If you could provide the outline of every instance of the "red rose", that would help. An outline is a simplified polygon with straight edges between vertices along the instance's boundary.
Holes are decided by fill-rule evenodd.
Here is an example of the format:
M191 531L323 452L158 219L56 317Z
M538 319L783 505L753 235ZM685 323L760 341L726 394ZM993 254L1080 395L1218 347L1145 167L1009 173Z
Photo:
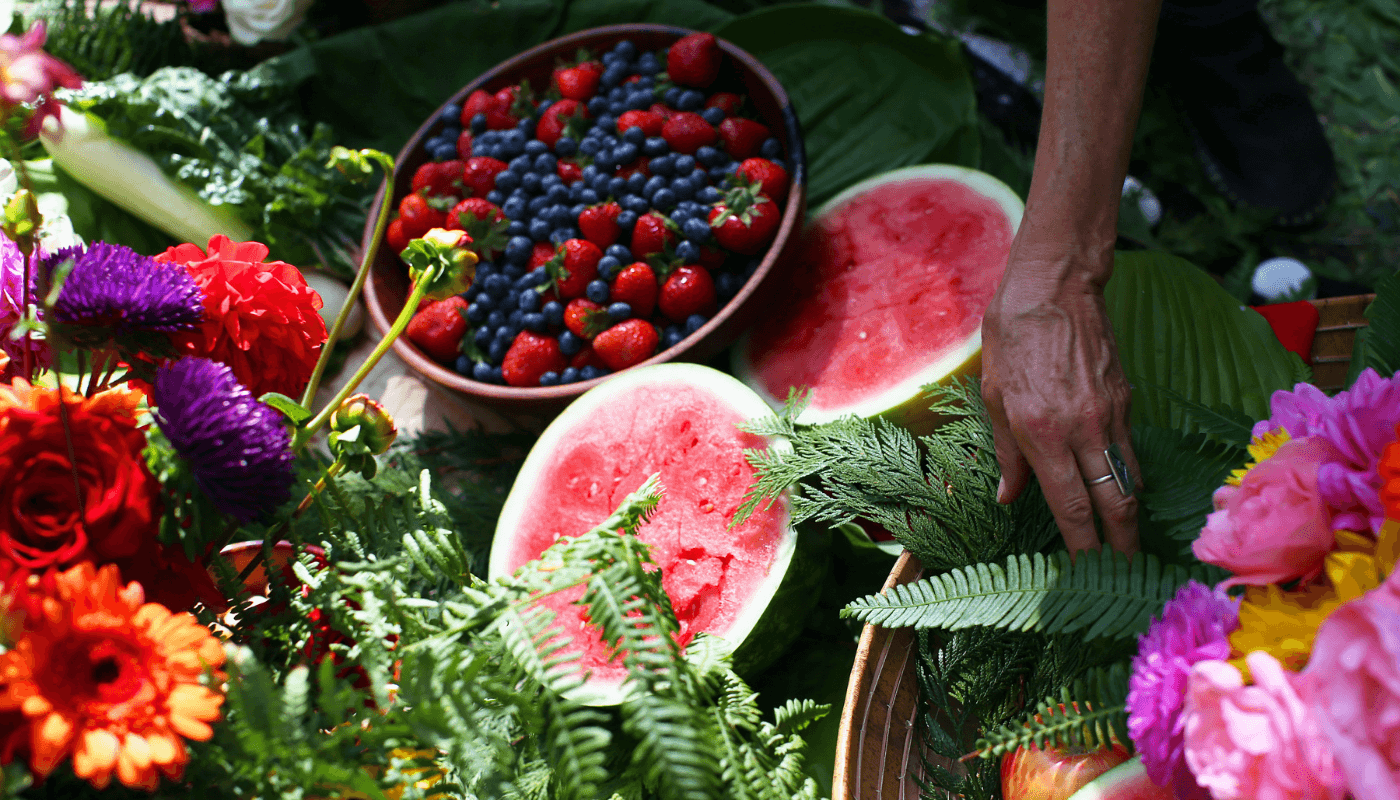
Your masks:
M175 334L173 338L190 355L207 357L228 365L238 380L256 396L275 391L295 398L304 390L328 333L319 311L323 303L296 267L281 261L265 262L269 248L258 242L237 243L219 234L210 239L207 253L194 244L177 245L155 259L183 264L204 292L206 319L196 332Z
M66 423L60 414L57 390L33 387L20 378L0 387L0 558L36 571L89 559L101 563L133 555L154 541L158 524L158 486L141 455L147 441L136 424L135 409L142 395L124 388L106 391L91 399L64 392Z

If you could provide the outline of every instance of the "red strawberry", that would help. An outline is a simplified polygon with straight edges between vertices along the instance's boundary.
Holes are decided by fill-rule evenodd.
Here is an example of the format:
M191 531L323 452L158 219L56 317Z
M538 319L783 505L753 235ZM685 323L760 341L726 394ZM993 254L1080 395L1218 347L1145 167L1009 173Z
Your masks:
M469 130L463 130L459 135L456 145L459 158L465 160L472 158L472 153L473 137Z
M716 92L708 98L705 104L706 108L721 108L727 116L731 117L738 114L742 101L741 96L730 92Z
M442 227L446 220L445 212L433 207L423 195L415 193L406 196L400 201L399 211L403 234L410 240L420 237L433 228Z
M690 112L676 112L663 124L662 137L674 151L686 154L694 154L700 147L714 144L717 140L717 131L698 114Z
M595 244L585 239L570 239L563 243L554 257L546 264L547 274L557 289L560 296L567 299L582 297L588 284L597 277L597 265L603 254L602 250Z
M502 360L502 376L508 385L517 387L538 386L541 374L552 371L557 372L564 370L566 362L556 338L527 331L520 331Z
M571 358L569 362L569 366L579 369L589 366L593 366L599 368L606 368L606 365L593 348L591 344L585 343L582 349Z
M638 219L633 230L630 248L634 256L640 258L657 253L663 253L668 246L674 246L677 240L676 234L667 227L665 218L655 212L650 212Z
M546 265L556 255L557 247L545 242L534 243L530 258L527 265L527 271L532 271L538 267Z
M410 341L436 361L447 362L455 359L468 326L464 314L468 306L467 301L458 294L441 301L431 301L416 312L408 324L405 334Z
M412 178L412 191L432 197L458 196L461 192L460 183L466 163L459 160L450 160L443 162L427 162L418 167Z
M770 135L769 129L764 125L753 120L739 117L729 117L719 123L719 133L723 148L733 158L741 160L749 158L757 154L762 144Z
M639 173L650 177L651 173L648 167L649 159L640 159L628 165L617 169L615 174L625 179L633 174Z
M568 160L560 160L557 164L557 173L566 186L576 181L582 179L582 169L576 162Z
M465 230L472 240L467 246L483 260L488 259L492 253L504 250L507 238L505 232L508 224L501 209L483 198L471 197L461 201L448 213L446 225L448 229Z
M707 245L700 246L700 254L699 261L700 265L712 271L722 266L727 258L727 254L721 249Z
M601 248L605 248L617 242L620 237L621 232L616 220L622 209L617 202L608 202L589 207L579 215L579 229L585 238Z
M718 42L712 34L698 32L687 35L676 42L670 48L667 55L667 73L672 81L680 85L702 88L709 86L718 77L722 56Z
M610 323L606 310L600 305L585 298L580 297L570 301L564 311L564 326L575 335L586 340L591 340L599 333L607 328Z
M506 163L494 158L478 156L467 160L461 180L464 189L470 193L466 196L484 197L495 188L495 175L509 168Z
M564 98L576 100L587 100L595 94L603 71L601 64L594 61L586 61L573 67L555 70L553 77L554 84Z
M558 101L551 105L541 116L536 126L536 137L552 148L561 136L570 118L577 117L588 118L587 108L577 100L565 98Z
M647 110L653 113L660 115L663 121L669 119L674 112L662 102L655 102Z
M663 314L676 322L682 322L692 314L712 315L716 307L716 295L713 281L708 271L698 266L682 266L675 270L659 290L658 305Z
M412 237L407 236L404 231L404 224L401 218L395 218L389 222L386 231L386 243L393 253L397 255L403 251L407 246Z
M593 342L593 349L608 368L615 371L627 368L643 361L655 354L659 341L659 336L655 327L645 320L632 318L619 323L597 335Z
M763 249L774 238L780 219L780 212L776 204L765 196L756 193L750 188L739 187L733 190L711 210L708 219L716 240L721 246L738 253L752 255Z
M475 221L482 221L499 222L505 219L501 209L483 198L477 197L472 197L463 200L454 206L448 214L445 227L449 229L466 230L467 223Z
M615 302L625 302L630 305L635 316L645 318L650 316L656 304L658 293L657 277L651 266L644 262L636 262L622 269L615 278L610 290L610 299Z
M744 180L758 185L758 191L778 203L782 202L786 196L788 187L788 174L784 168L767 159L761 158L748 158L742 162L736 171L737 176Z
M483 89L478 89L471 93L464 102L461 118L462 129L467 129L470 125L471 119L478 113L485 113L496 106L496 102L494 96Z
M517 85L502 89L494 95L495 104L486 111L487 128L494 130L506 130L514 127L518 124L520 116L517 104L520 100L529 101L523 95L521 87Z
M633 127L640 127L648 138L661 135L665 119L662 115L654 111L628 110L618 117L616 126L619 135Z

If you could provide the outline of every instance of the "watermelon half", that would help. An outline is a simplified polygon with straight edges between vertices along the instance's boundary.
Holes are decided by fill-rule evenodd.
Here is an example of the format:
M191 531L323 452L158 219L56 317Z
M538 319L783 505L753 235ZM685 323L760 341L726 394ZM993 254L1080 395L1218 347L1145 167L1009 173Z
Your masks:
M937 422L920 399L920 388L955 375L980 371L981 320L999 283L1024 207L1020 198L1000 180L976 170L950 165L922 165L891 171L851 186L816 211L787 272L789 279L771 304L773 310L740 339L733 352L733 371L771 405L779 408L793 387L807 387L808 402L798 421L819 424L847 415L885 417L923 434Z
M738 430L736 423L773 413L761 399L736 379L708 367L676 363L625 371L582 395L548 426L528 455L504 505L490 553L489 577L504 576L536 558L560 537L584 534L610 515L622 499L658 471L665 494L653 516L637 534L648 544L680 623L679 643L684 647L701 631L717 636L733 648L736 670L752 672L772 662L795 636L823 578L825 563L814 533L799 538L791 523L787 498L761 508L732 531L729 526L755 474L744 456L744 449L768 447L774 441ZM582 589L545 598L590 676L574 699L593 705L618 704L624 697L625 673L576 605Z

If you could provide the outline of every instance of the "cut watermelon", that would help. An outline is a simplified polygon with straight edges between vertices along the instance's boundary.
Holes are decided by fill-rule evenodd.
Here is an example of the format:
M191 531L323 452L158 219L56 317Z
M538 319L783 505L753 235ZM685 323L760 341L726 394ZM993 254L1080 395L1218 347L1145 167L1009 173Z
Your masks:
M1137 756L1106 772L1071 796L1070 800L1174 800L1174 792L1168 787L1158 786L1149 778L1143 765L1141 756Z
M733 646L736 670L756 671L777 657L801 627L804 603L810 607L825 572L823 554L813 550L813 535L796 536L786 500L763 507L733 531L728 527L754 476L743 450L770 446L770 440L738 430L735 423L772 414L765 402L734 378L707 367L688 364L665 364L622 373L581 396L548 426L527 457L501 512L490 557L489 576L507 575L536 557L560 537L578 535L593 528L649 476L659 472L665 494L654 515L638 532L663 574L662 582L680 621L679 643L684 647L702 630ZM575 699L598 706L622 701L625 669L616 661L575 604L582 590L545 599L591 676Z
M798 421L817 424L850 414L865 417L881 415L922 434L936 422L919 396L921 387L950 377L980 371L980 329L983 315L1000 280L1024 204L1009 187L983 172L950 165L924 165L895 170L856 184L819 208L803 237L792 279L771 306L777 311L764 318L734 347L733 372L775 407L782 405L792 387L808 387L808 403Z

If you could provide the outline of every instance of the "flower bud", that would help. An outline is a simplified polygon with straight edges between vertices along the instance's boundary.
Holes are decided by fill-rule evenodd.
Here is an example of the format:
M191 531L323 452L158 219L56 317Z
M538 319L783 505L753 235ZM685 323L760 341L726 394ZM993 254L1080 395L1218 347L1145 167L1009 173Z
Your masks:
M473 241L465 231L434 228L420 238L411 241L401 254L401 258L408 264L411 276L415 283L420 281L425 284L425 297L441 300L466 291L471 286L478 258L467 246Z
M358 426L360 430L357 440L363 447L363 452L373 455L383 454L394 441L397 435L397 428L391 415L378 403L365 394L358 394L345 399L331 416L330 423L331 430L342 435L348 433ZM331 437L336 440L346 437Z

